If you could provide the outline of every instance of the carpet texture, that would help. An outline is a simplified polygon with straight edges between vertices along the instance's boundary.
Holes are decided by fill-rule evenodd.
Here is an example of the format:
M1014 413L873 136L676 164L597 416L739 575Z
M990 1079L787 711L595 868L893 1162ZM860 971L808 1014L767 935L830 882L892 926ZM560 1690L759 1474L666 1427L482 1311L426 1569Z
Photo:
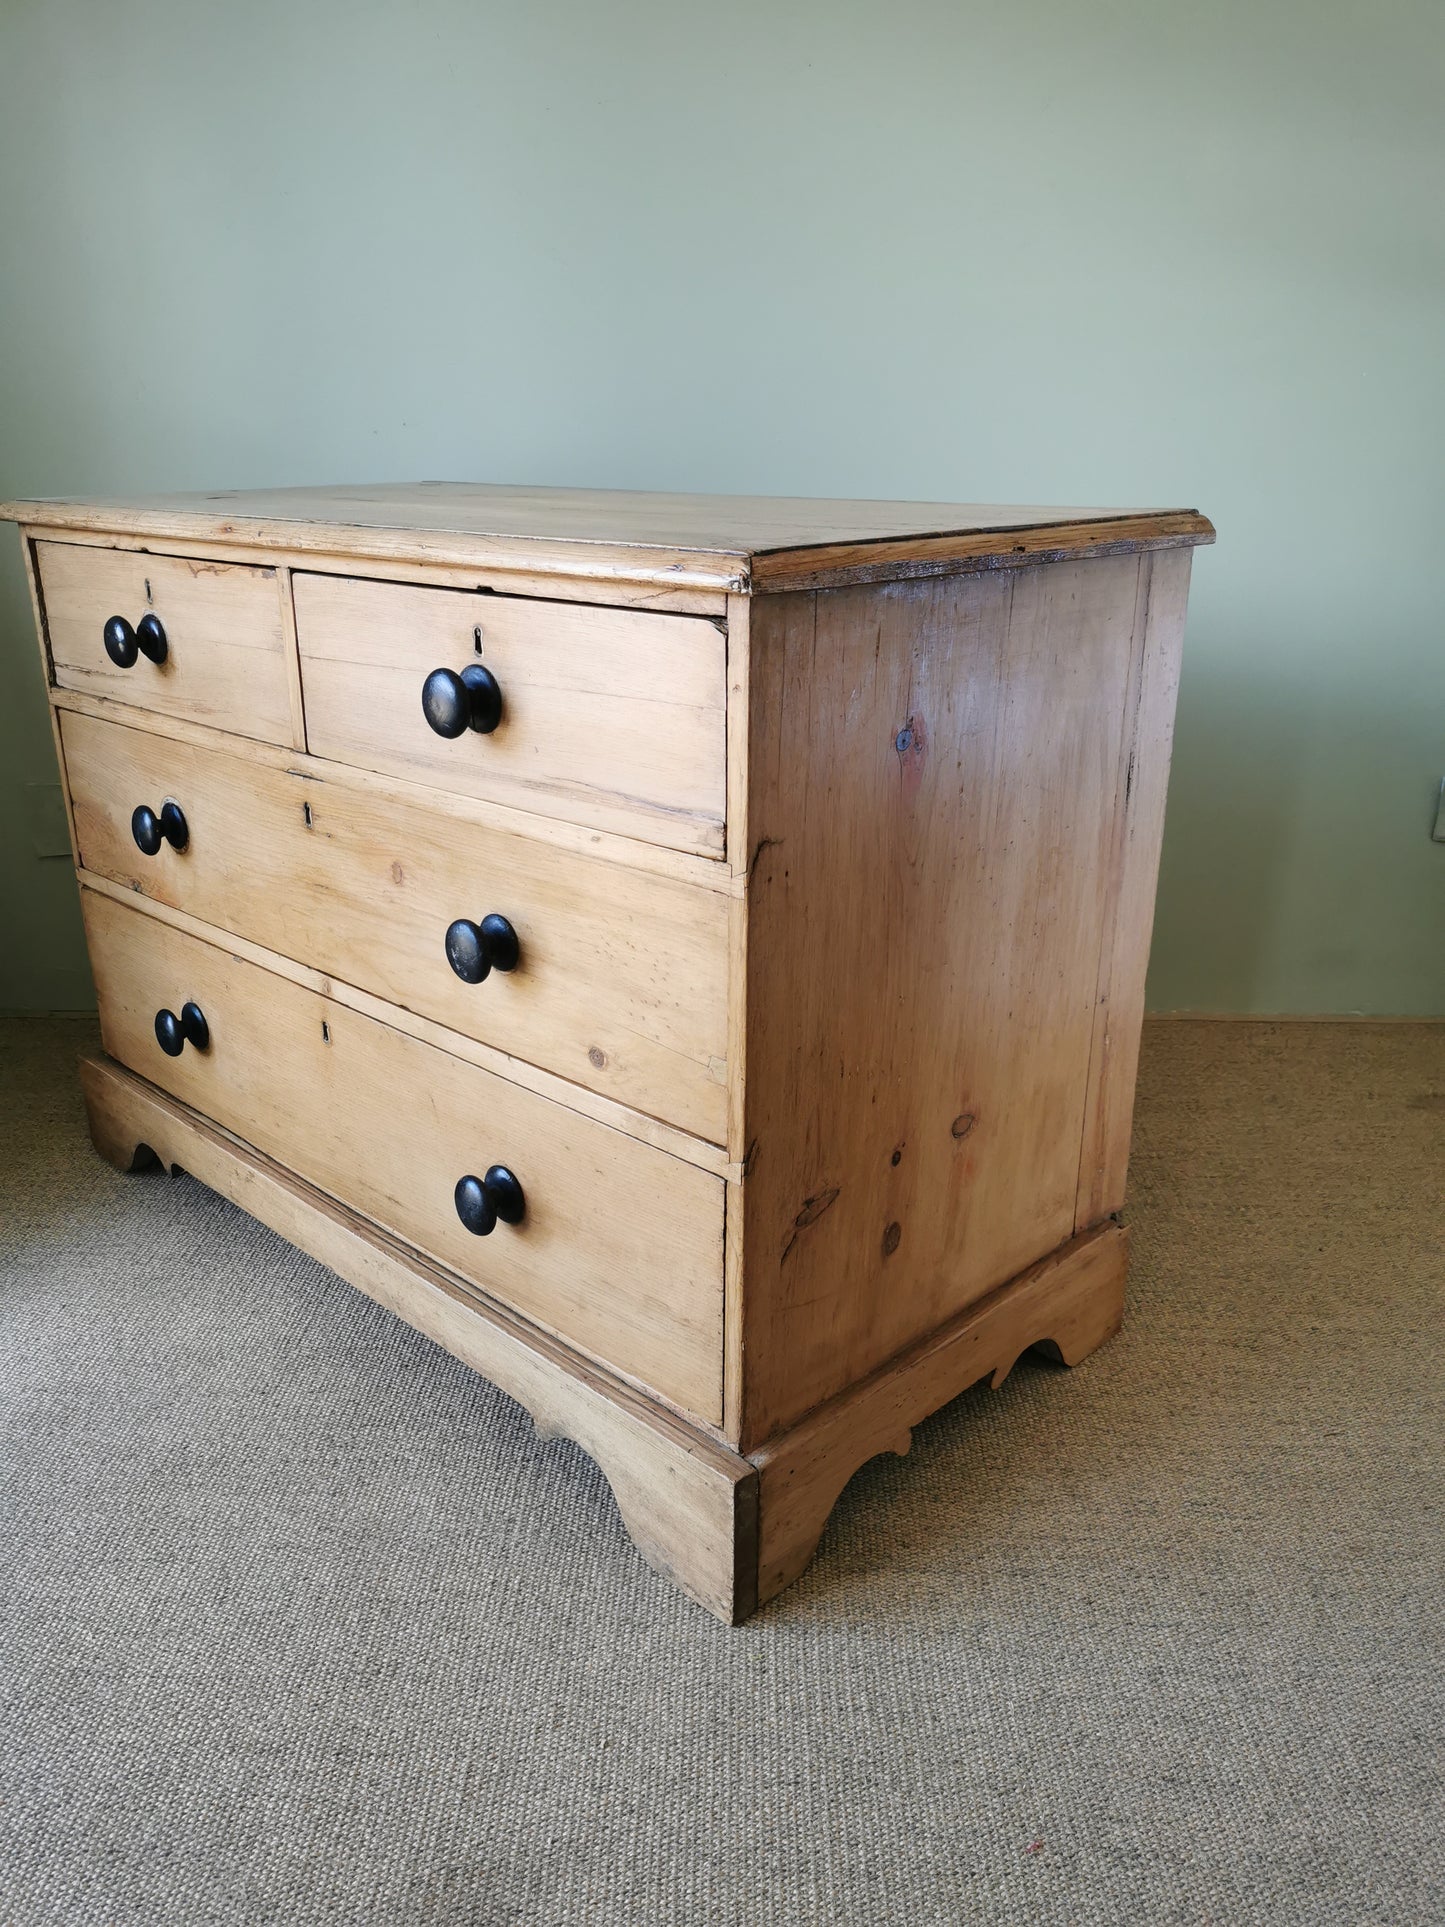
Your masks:
M89 1151L71 1065L84 1024L7 1020L0 1028L2 1502L0 1918L9 1923L719 1923L1412 1923L1445 1920L1445 1666L1441 1238L1445 1215L1445 1030L1423 1026L1158 1024L1147 1035L1130 1195L1136 1258L1125 1333L1072 1374L1025 1361L1002 1392L972 1391L919 1431L910 1458L876 1460L848 1488L810 1574L741 1631L723 1630L644 1567L623 1535L601 1474L571 1445L540 1443L518 1407L191 1179L116 1175Z

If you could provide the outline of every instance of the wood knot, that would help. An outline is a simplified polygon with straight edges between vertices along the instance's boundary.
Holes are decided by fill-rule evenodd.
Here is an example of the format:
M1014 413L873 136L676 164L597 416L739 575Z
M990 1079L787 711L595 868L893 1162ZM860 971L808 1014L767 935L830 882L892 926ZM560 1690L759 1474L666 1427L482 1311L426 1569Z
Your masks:
M893 747L901 759L912 758L920 763L927 749L926 725L923 716L915 713L896 731Z
M795 1227L801 1229L811 1226L827 1211L840 1195L839 1187L831 1187L805 1200L794 1221Z
M894 748L898 757L902 792L905 800L912 802L916 800L921 789L927 744L924 717L911 714L894 736Z
M796 1242L798 1233L816 1223L835 1202L840 1194L840 1187L831 1187L806 1199L793 1220L793 1229L781 1254L780 1263L786 1260Z
M608 1061L604 1051L599 1047L595 1045L588 1049L588 1058L593 1067L599 1070L604 1069Z
M968 1137L977 1124L977 1117L975 1113L964 1112L955 1117L950 1127L953 1138L960 1141Z
M890 1257L897 1249L901 1241L901 1226L899 1222L895 1221L888 1224L884 1232L882 1242L882 1253L885 1258Z

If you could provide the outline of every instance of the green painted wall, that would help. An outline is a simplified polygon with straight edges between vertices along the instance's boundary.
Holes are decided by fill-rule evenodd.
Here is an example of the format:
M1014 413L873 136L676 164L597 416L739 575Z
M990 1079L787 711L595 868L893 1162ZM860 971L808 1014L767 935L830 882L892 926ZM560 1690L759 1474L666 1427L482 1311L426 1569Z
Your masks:
M0 495L431 477L824 494L1199 505L1218 522L1220 545L1198 557L1150 994L1155 1009L1445 1011L1445 847L1429 841L1435 788L1445 767L1445 663L1438 586L1445 434L1445 13L1435 0L1226 0L1204 11L1147 0L1016 0L1015 5L543 0L258 0L225 9L184 0L0 0ZM0 840L0 1005L72 1004L89 996L68 866L38 854L51 753L13 534L0 542L0 786L9 833Z

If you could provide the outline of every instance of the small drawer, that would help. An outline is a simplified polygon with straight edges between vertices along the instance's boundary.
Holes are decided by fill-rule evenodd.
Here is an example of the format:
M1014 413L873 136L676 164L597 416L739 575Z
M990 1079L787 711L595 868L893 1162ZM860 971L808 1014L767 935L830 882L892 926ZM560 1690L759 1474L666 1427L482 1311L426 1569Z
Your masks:
M276 569L41 541L35 546L54 680L59 687L106 697L256 739L289 745L294 741L280 578Z
M708 1424L721 1419L723 1180L429 1046L92 891L81 892L106 1049L111 1056L544 1327L640 1381ZM520 1184L525 1214L482 1235L463 1224L456 1197L459 1179L485 1180L493 1165L509 1170ZM171 1014L170 1055L157 1038L157 1016Z
M62 711L60 723L82 867L709 1140L722 1143L726 1128L726 899L709 889L640 872L333 782L321 782L238 755L186 745L134 728ZM516 935L515 960L498 925L481 928L488 916L502 919ZM161 811L168 801L181 815L162 827Z
M315 755L691 852L722 855L725 805L725 636L711 620L312 574L295 575L294 594L309 746ZM423 712L423 689L435 672L431 720Z

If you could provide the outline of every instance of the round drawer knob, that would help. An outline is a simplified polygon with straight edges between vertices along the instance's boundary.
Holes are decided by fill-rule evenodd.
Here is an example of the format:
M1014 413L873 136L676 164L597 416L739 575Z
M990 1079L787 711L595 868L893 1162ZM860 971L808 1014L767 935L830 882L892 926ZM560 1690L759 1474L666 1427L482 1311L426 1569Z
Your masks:
M163 841L179 852L187 846L189 833L185 816L178 804L168 799L158 813L144 805L138 806L131 817L132 838L143 854L153 857L157 854Z
M137 661L138 648L134 630L128 621L121 616L112 616L105 624L103 630L103 643L107 655L116 666L127 669Z
M519 960L519 945L515 929L505 917L492 912L476 922L465 919L454 920L445 933L445 952L448 963L458 978L469 984L477 984L485 980L493 968L506 973L515 969Z
M449 739L460 737L469 729L488 734L497 728L502 716L502 692L496 678L481 664L472 664L459 673L443 668L436 669L427 676L422 688L422 707L426 722L435 733Z
M498 1219L495 1209L486 1196L482 1181L472 1174L457 1181L454 1193L455 1206L459 1220L468 1231L478 1236L489 1235L494 1229Z
M167 1008L156 1013L154 1026L156 1038L162 1050L170 1057L180 1056L186 1042L190 1042L196 1050L205 1050L210 1043L209 1027L203 1012L195 1002L187 1002L183 1006L179 1017Z
M155 664L161 664L167 659L168 645L165 630L158 617L152 613L147 613L136 626L135 635L139 651Z
M103 643L107 655L116 666L126 668L133 667L140 653L156 664L164 662L169 651L164 626L153 613L147 613L135 628L122 616L111 616L103 626Z
M467 1230L478 1236L489 1235L499 1221L513 1225L521 1223L525 1215L525 1198L521 1184L510 1170L500 1165L489 1167L482 1180L471 1174L460 1179L455 1187L454 1198L458 1217Z

